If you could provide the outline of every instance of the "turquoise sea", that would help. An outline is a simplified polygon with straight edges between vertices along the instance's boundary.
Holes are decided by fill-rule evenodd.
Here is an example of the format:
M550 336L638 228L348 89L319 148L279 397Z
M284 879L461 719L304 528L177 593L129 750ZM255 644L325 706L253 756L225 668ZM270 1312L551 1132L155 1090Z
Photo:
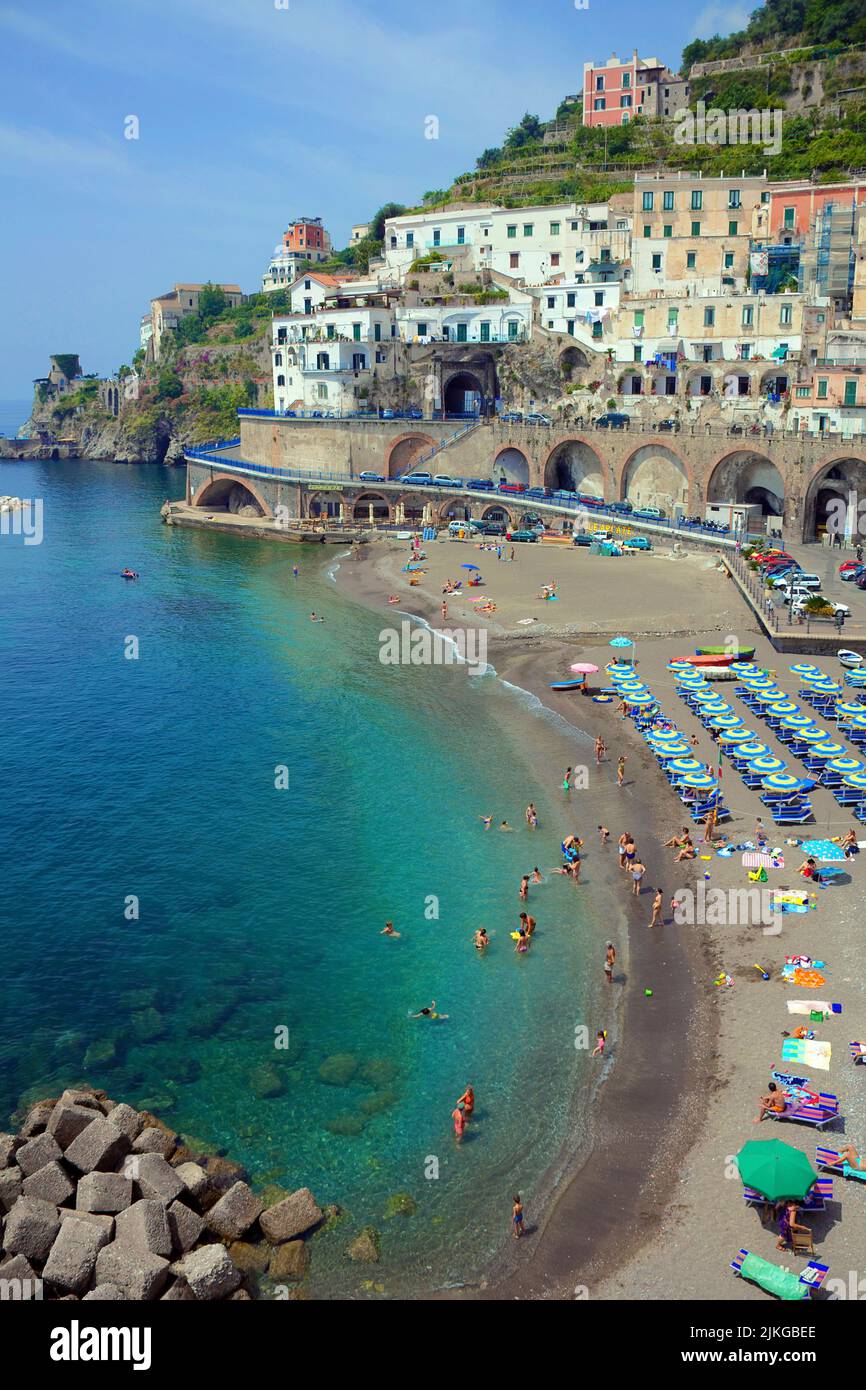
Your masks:
M574 1046L575 1026L592 1025L601 929L592 922L593 885L578 888L558 876L530 893L539 932L528 957L513 953L520 874L557 865L559 839L573 824L559 786L563 763L583 761L585 748L490 675L471 678L461 668L384 667L378 659L381 618L350 602L328 574L340 553L330 548L273 545L163 527L157 509L182 490L182 474L158 468L72 462L2 464L0 492L44 500L44 538L38 546L0 535L0 760L4 801L0 887L0 1128L23 1101L85 1078L245 1163L256 1183L312 1187L319 1200L345 1207L345 1219L315 1241L310 1289L320 1296L364 1295L369 1275L386 1293L417 1292L472 1280L508 1236L512 1191L524 1193L530 1222L582 1126L596 1064ZM368 1268L347 1261L344 1245L368 1223L382 1232L382 1264ZM450 1110L470 1081L479 1105L462 1147L451 1134ZM478 958L470 938L483 923L494 939L486 958ZM386 1218L388 1199L406 1192L418 1209ZM482 812L521 828L514 835L482 830ZM524 828L523 810L531 798L542 816L535 836ZM409 1018L433 999L447 1020ZM378 934L388 917L402 934L398 941ZM137 584L118 577L125 564L141 573ZM289 787L274 786L284 766Z

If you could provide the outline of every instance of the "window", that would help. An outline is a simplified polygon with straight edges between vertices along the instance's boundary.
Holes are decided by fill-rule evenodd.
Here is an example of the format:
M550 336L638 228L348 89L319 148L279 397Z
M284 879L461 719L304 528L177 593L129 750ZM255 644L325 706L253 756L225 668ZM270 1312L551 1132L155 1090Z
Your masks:
M574 336L574 330L575 320L567 320L567 332L570 336Z
M547 296L547 309L554 309L556 305L556 301L554 296Z
M703 322L705 327L712 327L715 323L715 309L712 307L706 307L704 310Z
M507 227L507 238L512 239L516 238L517 234L517 228L516 224L509 224Z
M519 265L519 253L512 252L510 255L510 268L517 268Z
M554 320L550 319L549 321L548 319L547 325L548 329L553 330L554 328Z
M326 335L328 339L333 339L335 336L335 324L328 323L326 330Z
M739 209L741 205L740 191L737 189L729 189L728 204L729 209Z
M551 253L551 267L559 267L560 263L560 253Z
M410 249L414 247L414 233L410 231L411 232L407 232L406 239L406 246Z
M461 226L457 228L457 244L460 245L465 244L465 227Z
M672 224L663 224L663 238L672 238Z
M466 342L468 337L468 328L466 322L462 322L457 324L456 340L459 342Z
M788 304L786 305L782 305L780 311L780 326L789 326L792 321L792 306Z
M374 341L378 342L381 341L382 332L381 331L381 323L377 321L374 325Z
M630 108L632 105L632 98L631 94L623 94L620 98L620 108Z
M663 193L663 210L669 211L674 209L674 190L668 190Z
M691 226L691 235L694 237L699 237L701 233L701 225L699 221L692 221Z
M738 235L738 221L729 221L728 226L728 235L734 237Z
M282 353L276 353L274 359L274 366L282 366Z
M661 269L662 261L661 253L656 253L652 255L652 269L656 271Z
M305 291L309 291L311 288L311 283L310 279L305 279L304 283L304 287Z
M828 397L828 379L818 379L817 386L817 399L822 400L826 400Z
M730 252L724 254L724 269L732 269L734 265L734 254Z
M595 91L604 91L604 76L600 75L595 77Z
M667 325L669 334L676 331L678 326L678 310L668 308L668 321Z
M601 339L603 335L603 326L601 322L594 322L593 324L592 339Z
M768 204L770 200L770 196L769 191L765 190L761 192L760 199L761 204Z
M353 339L357 341L361 339L362 324L359 322L352 323Z
M691 209L694 211L698 211L702 209L702 190L693 190L691 196Z
M640 346L635 346L633 349L633 361L636 363L640 363L642 360L642 350Z
M560 236L561 223L557 221L550 223L550 236Z
M797 386L795 390L795 394L797 398L804 399L809 397L811 393L811 388L808 386Z
M643 234L644 238L651 238L651 224L643 224Z
M642 207L644 211L653 211L653 200L654 194L650 191L645 191L642 196Z
M308 298L304 300L304 311L305 315L310 315L312 311L312 300Z
M480 341L485 342L490 342L490 335L491 325L490 321L481 321L480 326Z
M783 215L783 225L786 230L791 230L795 228L796 211L796 207L785 207Z
M517 320L512 319L508 321L507 328L507 335L509 340L516 340L518 336L518 329L519 325Z
M575 307L576 303L576 294L573 292L568 292L566 298L566 307L571 308Z
M318 400L328 400L328 388L326 383L319 383L317 388Z
M629 89L631 84L631 73L625 72L622 76L622 85L623 89Z
M417 336L422 337L426 337L428 334L428 324L425 322L418 322L417 327Z
M603 306L604 302L604 293L600 291L596 291L594 294L594 304L597 308Z
M754 318L754 307L751 305L744 305L742 311L742 326L752 326Z
M533 236L534 228L534 223L527 223L523 225L523 234L524 238L531 237Z
M437 228L433 230L433 244L435 248L441 245L441 229Z
M751 354L751 344L741 344L741 360L745 361L750 360Z
M395 249L397 246L397 236L392 234L390 238L390 245L391 249Z
M634 328L642 328L644 325L645 310L634 310Z
M285 375L277 375L277 387L285 387Z

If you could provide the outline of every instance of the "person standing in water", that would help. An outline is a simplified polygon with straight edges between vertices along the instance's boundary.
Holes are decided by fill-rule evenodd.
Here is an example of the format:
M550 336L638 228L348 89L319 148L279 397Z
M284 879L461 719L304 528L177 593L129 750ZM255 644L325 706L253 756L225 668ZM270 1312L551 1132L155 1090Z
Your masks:
M471 1119L475 1106L475 1101L474 1090L470 1083L466 1088L463 1094L458 1100L458 1106L462 1106L465 1118L467 1122Z
M617 955L615 946L609 941L606 946L606 951L604 969L605 977L608 984L611 984L613 979L613 971Z
M570 765L565 771L562 785L564 790L569 791L571 790L572 768Z
M522 878L519 891L519 896L522 900L526 901L528 897L529 875L525 874Z
M453 1123L455 1138L457 1142L462 1141L466 1123L466 1119L463 1106L458 1103L452 1114Z
M601 846L605 846L608 842L610 833L608 828L603 825L598 825L598 831Z
M513 1198L512 1217L512 1233L515 1238L521 1238L524 1233L524 1208L519 1194L515 1194Z
M538 824L538 818L536 809L531 801L526 809L525 816L527 824L530 829L536 829Z
M621 788L623 785L624 773L624 769L627 758L623 755L621 755L618 760L617 767L617 786Z

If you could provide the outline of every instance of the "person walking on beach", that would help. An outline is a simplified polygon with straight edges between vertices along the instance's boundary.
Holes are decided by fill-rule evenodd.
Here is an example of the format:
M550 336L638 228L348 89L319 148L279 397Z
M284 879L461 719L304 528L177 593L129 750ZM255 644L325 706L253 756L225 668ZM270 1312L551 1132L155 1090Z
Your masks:
M717 810L714 805L708 813L704 822L704 842L708 844L713 844L715 830L717 819Z
M627 836L624 848L623 868L630 871L636 858L636 848L634 840L629 833Z
M595 742L595 749L596 765L599 767L603 756L606 751L606 746L601 736L597 736Z
M624 777L624 769L627 758L623 755L621 755L618 760L617 767L617 785L620 789L623 785Z
M634 896L639 896L642 890L641 888L642 880L646 871L645 865L640 860L636 860L631 869L632 883L632 892Z
M605 1030L599 1030L597 1034L597 1040L596 1045L591 1054L592 1057L604 1055L607 1034Z
M466 1124L466 1119L463 1105L458 1103L452 1114L453 1123L455 1138L458 1143L462 1141L463 1136Z
M572 767L568 766L565 771L562 784L563 790L570 791L571 789Z
M512 1233L515 1238L521 1238L524 1234L524 1209L519 1194L515 1194L513 1198L512 1217Z
M618 841L619 864L621 869L626 869L626 865L625 858L627 845L631 838L629 832L623 832Z
M441 615L443 623L447 621L448 613L448 609L447 600L443 599L441 607Z
M604 969L605 977L608 984L611 984L613 979L613 971L617 955L615 946L609 941L606 946L606 951Z
M598 825L598 831L601 846L605 846L608 842L610 833L608 828L603 825Z
M512 563L515 559L515 549L512 544L510 555L510 560Z
M663 896L661 888L656 888L652 906L652 917L649 926L653 928L661 923Z
M521 880L519 891L519 896L521 900L526 901L528 897L529 878L529 874L524 874Z

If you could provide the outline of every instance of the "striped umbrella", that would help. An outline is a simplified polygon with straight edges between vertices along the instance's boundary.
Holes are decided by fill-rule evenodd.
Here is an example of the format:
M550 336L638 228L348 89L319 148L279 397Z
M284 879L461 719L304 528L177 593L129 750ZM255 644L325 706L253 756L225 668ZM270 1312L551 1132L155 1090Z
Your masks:
M749 741L744 741L738 742L732 750L732 755L738 759L743 758L748 760L763 756L770 755L771 751L767 745L756 739Z
M797 731L797 739L810 745L817 744L824 742L829 738L828 732L816 726L804 727Z
M840 757L844 757L847 751L843 745L837 742L829 741L812 744L808 751L809 758L817 758L822 760Z
M851 786L857 789L866 790L866 773L860 772L852 772L847 774L842 778L845 785Z
M709 722L712 727L720 729L731 729L744 727L742 719L738 716L732 713L721 713L710 717Z
M756 738L753 732L744 728L737 727L726 730L718 735L721 743L732 745L748 743Z
M696 759L684 756L677 756L668 763L669 770L678 774L684 774L694 772L699 772L704 769L704 765Z
M801 730L816 726L813 718L800 712L786 714L781 721L782 726L789 729Z
M721 697L717 697L715 700L703 702L698 713L702 715L710 716L725 713L733 713L734 711L731 705L724 701Z
M774 686L770 688L753 692L755 698L760 704L770 705L777 703L787 698L784 693L778 689L779 688Z
M866 706L858 702L837 702L835 707L837 715L854 716L866 716Z
M618 688L621 693L641 693L647 691L648 688L644 682L637 680L623 680L618 683Z
M813 783L808 779L802 779L788 772L772 774L762 780L762 784L765 789L772 791L787 792L801 790Z
M648 741L661 743L679 741L682 739L682 732L675 728L669 729L653 729L647 734Z
M819 668L812 664L806 663L798 663L789 668L792 673L799 676L823 678L824 674Z
M694 668L690 662L684 659L671 660L667 665L667 669L677 671L693 671Z
M704 790L709 790L717 788L718 784L715 778L705 772L695 772L686 774L680 779L685 786Z
M611 662L605 668L612 677L620 676L633 675L634 671L631 665L619 662Z
M762 755L750 761L748 766L751 771L761 774L769 774L786 770L786 764L772 754Z
M768 674L761 674L752 676L744 676L741 683L751 688L757 689L773 685L775 685L775 681Z
M675 744L659 745L654 750L656 757L660 760L691 755L690 745L683 741Z
M681 689L704 688L709 688L707 681L703 676L697 673L693 674L689 674L685 673L676 673L674 678L676 683Z
M719 698L718 692L709 687L705 689L699 689L691 693L691 698L700 703L717 701Z
M862 716L852 716L846 719L845 723L847 727L853 730L859 730L866 729L866 715Z
M652 695L647 692L637 692L635 693L625 692L622 697L625 703L639 708L643 708L652 705L656 703Z
M758 675L763 674L762 669L753 662L745 661L733 661L729 669L741 675Z
M866 766L862 761L852 757L846 756L841 756L831 759L827 764L827 769L841 774L845 774L853 772L866 772Z
M842 694L842 688L841 683L831 680L823 678L820 680L809 680L805 682L806 686L814 693L829 694Z
M767 709L767 714L773 717L778 717L792 715L797 715L801 712L799 706L793 702L787 699L783 699L774 704L769 705Z

